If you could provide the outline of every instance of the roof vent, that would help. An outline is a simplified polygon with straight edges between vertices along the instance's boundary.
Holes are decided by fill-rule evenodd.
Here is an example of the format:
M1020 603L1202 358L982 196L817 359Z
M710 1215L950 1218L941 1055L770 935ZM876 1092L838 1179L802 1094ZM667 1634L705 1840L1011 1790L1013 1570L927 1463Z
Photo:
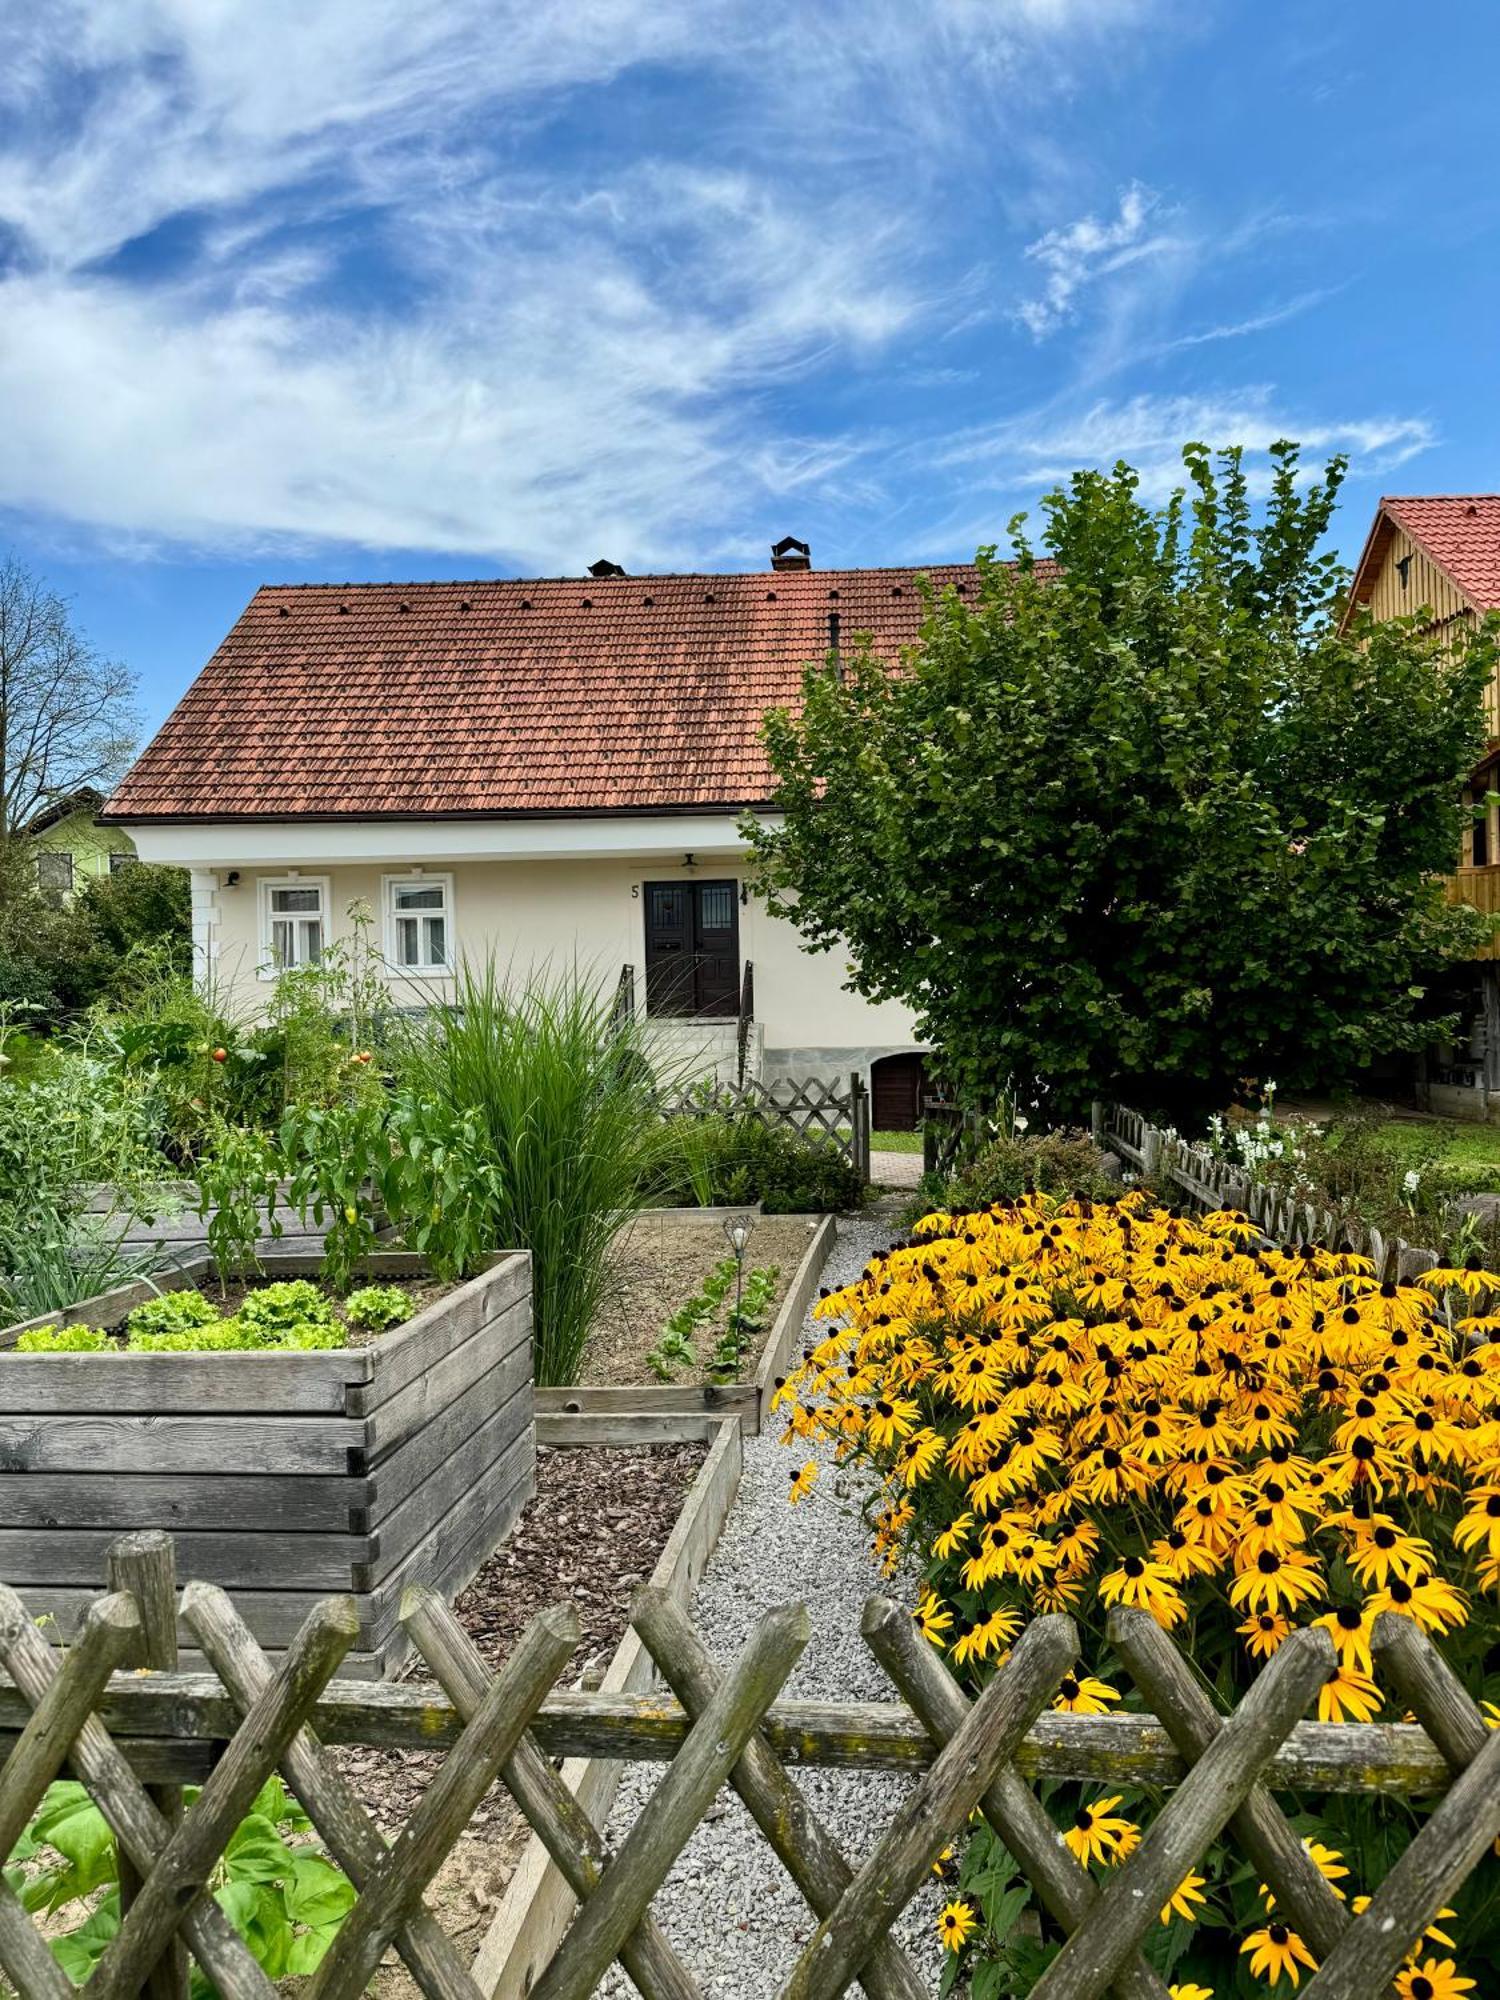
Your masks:
M1476 518L1479 511L1477 505L1471 502L1466 505L1465 512L1466 516L1470 518Z
M810 559L810 544L791 536L786 536L771 547L772 568L779 571L808 570L812 567Z
M588 574L597 579L616 577L624 577L627 573L622 566L608 559L601 558L588 566Z

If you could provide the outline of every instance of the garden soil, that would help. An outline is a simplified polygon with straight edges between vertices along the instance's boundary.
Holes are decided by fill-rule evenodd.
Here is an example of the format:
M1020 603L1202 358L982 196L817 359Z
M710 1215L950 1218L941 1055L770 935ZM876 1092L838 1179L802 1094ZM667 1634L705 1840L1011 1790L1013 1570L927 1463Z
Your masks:
M716 1265L732 1253L721 1221L646 1212L623 1232L612 1250L606 1291L592 1330L579 1380L585 1386L629 1385L654 1381L644 1357L657 1343L670 1316L699 1290ZM767 1334L820 1218L803 1216L755 1216L745 1255L745 1273L767 1266L778 1266L777 1288L765 1318ZM732 1291L722 1308L692 1338L701 1366L678 1369L672 1380L681 1385L703 1384L708 1379L702 1365L723 1329L733 1298ZM741 1375L753 1375L755 1355L747 1356Z

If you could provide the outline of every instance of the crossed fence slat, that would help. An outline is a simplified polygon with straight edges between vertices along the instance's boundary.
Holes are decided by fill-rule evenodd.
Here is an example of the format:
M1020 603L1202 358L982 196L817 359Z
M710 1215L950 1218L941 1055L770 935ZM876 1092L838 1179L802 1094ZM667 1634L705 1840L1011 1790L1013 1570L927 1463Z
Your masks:
M764 1725L809 1633L805 1611L790 1605L763 1618L736 1664L720 1670L680 1605L660 1592L642 1593L633 1620L687 1718L660 1782L613 1855L530 1732L576 1641L577 1617L563 1606L532 1619L499 1673L490 1672L448 1608L428 1589L408 1591L401 1618L462 1720L462 1732L394 1842L388 1847L306 1720L354 1633L351 1602L334 1598L317 1607L275 1670L220 1590L189 1583L179 1610L241 1716L193 1807L172 1826L94 1713L115 1667L138 1656L146 1621L133 1594L117 1591L95 1603L65 1657L52 1653L13 1592L0 1587L0 1655L32 1710L0 1775L0 1853L9 1853L48 1784L70 1759L136 1866L135 1896L84 1991L118 1997L186 1977L179 1936L228 2000L265 2000L275 1990L205 1889L214 1865L264 1778L277 1766L360 1894L310 1986L310 2000L356 2000L393 1942L429 2000L483 2000L471 1974L421 1898L497 1774L540 1834L579 1900L579 1913L532 1989L534 2000L585 2000L617 1959L646 2000L702 2000L699 1986L649 1912L650 1902L726 1780L736 1789L818 1920L779 2000L834 2000L858 1980L872 2000L916 2000L926 1987L890 1931L943 1849L982 1810L1065 1939L1034 1988L1036 2000L1163 2000L1165 1989L1139 1950L1176 1887L1226 1829L1321 1963L1303 1990L1311 2000L1366 2000L1387 1992L1426 1927L1500 1834L1500 1742L1434 1647L1410 1621L1383 1615L1373 1635L1379 1671L1428 1731L1453 1781L1361 1915L1354 1917L1322 1877L1263 1781L1333 1665L1331 1641L1316 1628L1289 1637L1230 1716L1219 1715L1169 1638L1144 1612L1115 1611L1109 1637L1183 1762L1184 1774L1131 1854L1098 1883L1072 1855L1013 1758L1076 1656L1077 1632L1066 1616L1037 1618L972 1703L899 1606L877 1596L866 1607L863 1636L932 1743L934 1754L867 1856L854 1866L783 1767L792 1745ZM25 2000L66 2000L74 1991L13 1891L0 1883L0 1964ZM163 1599L145 1556L133 1572L158 1624Z
M784 1126L802 1136L826 1140L858 1164L859 1135L858 1122L864 1108L852 1081L843 1085L816 1078L802 1080L782 1079L768 1084L755 1080L683 1091L665 1096L660 1106L665 1116L702 1117L719 1115L749 1117L771 1127Z

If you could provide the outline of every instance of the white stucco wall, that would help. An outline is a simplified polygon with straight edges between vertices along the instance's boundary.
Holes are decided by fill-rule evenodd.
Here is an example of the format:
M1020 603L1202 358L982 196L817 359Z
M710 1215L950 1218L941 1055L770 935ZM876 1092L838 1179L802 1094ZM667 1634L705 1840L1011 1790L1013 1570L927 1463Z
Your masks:
M734 853L707 854L689 871L680 847L673 856L601 854L582 859L450 858L415 842L423 870L453 879L453 954L481 960L489 951L518 983L539 966L589 965L611 991L625 962L635 966L637 1003L644 1005L644 882L663 880L744 879L744 866ZM756 1015L767 1074L866 1071L873 1056L916 1047L910 1013L900 1005L872 1005L844 988L848 960L842 953L808 954L795 930L753 897L739 907L741 963L754 962ZM237 829L245 857L231 865L194 866L194 925L201 963L235 1012L254 1012L265 999L260 882L294 872L286 864L265 866L252 859L254 834ZM350 935L349 907L362 901L374 912L376 944L383 943L384 877L411 873L385 840L389 858L376 862L299 855L296 872L328 883L333 936ZM451 992L450 980L386 972L398 1002L415 1005ZM183 841L173 839L171 859L188 861Z

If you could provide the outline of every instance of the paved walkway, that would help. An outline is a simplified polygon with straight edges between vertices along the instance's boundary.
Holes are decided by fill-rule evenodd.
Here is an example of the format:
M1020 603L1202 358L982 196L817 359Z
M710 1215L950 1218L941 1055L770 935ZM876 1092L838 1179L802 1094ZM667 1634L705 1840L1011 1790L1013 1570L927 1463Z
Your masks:
M891 1189L914 1189L920 1181L922 1170L922 1157L920 1153L896 1152L872 1150L870 1157L870 1178L873 1186Z

